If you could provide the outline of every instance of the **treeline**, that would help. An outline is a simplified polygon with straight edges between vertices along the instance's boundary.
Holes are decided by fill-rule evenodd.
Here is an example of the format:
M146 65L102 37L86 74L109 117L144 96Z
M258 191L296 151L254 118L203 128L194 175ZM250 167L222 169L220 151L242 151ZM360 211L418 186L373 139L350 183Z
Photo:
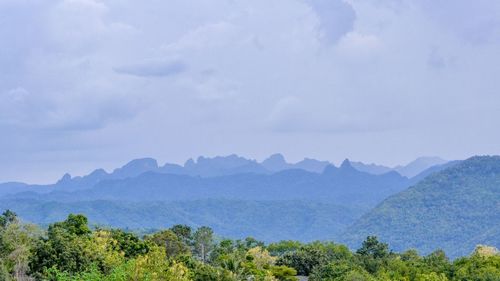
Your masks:
M218 239L209 227L194 229L184 225L178 225L143 237L118 229L90 228L84 215L69 215L65 221L52 224L45 231L33 225L21 223L13 212L7 211L0 216L0 280L40 280L85 281L99 280L112 281L140 280L163 281L237 281L241 280L270 281L289 281L298 280L297 276L309 276L309 280L354 281L372 280L431 281L459 280L500 281L500 255L494 247L479 246L470 256L450 261L443 251L438 250L426 256L421 256L414 250L398 253L391 252L387 244L378 241L376 237L368 237L357 251L351 252L346 246L330 242L314 242L305 244L297 241L284 241L267 245L252 238L241 240Z

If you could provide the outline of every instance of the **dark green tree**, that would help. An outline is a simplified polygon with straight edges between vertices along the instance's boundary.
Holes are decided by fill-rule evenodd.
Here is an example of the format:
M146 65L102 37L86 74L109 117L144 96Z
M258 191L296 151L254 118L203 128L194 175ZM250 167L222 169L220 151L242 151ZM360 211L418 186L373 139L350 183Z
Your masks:
M385 243L379 242L378 238L374 236L368 236L362 244L361 248L356 251L356 255L359 261L365 270L372 274L377 272L382 266L386 265L389 257L391 253L390 252L387 244Z

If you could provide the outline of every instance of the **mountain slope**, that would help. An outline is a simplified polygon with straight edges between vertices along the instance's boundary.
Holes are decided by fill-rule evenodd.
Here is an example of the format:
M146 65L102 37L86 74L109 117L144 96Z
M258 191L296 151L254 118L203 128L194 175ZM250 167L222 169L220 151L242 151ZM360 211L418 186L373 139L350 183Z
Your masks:
M377 235L384 241L389 243L396 250L401 250L407 248L415 248L426 253L438 247L442 248L449 254L454 257L470 253L476 244L487 244L499 247L500 241L500 156L483 156L481 157L472 157L442 171L432 174L414 186L387 199L359 220L351 227L347 231L344 236L351 245L359 244L367 235Z
M242 238L250 236L269 242L274 241L291 239L305 241L320 239L330 239L336 236L350 223L361 215L361 210L354 208L349 208L332 204L324 203L297 201L265 201L215 200L133 203L106 201L87 201L67 203L30 200L2 200L0 204L0 209L12 209L24 220L44 225L64 219L70 213L82 213L89 217L91 223L108 226L133 229L157 229L169 227L175 224L186 224L196 227L205 225L213 228L217 233L230 238Z

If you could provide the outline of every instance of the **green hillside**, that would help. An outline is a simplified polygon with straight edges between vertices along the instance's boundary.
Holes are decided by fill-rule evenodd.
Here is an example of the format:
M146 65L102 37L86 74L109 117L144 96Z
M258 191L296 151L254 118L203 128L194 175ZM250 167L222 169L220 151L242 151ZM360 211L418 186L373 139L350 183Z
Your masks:
M382 240L389 243L395 250L414 248L426 253L440 247L452 256L457 256L469 254L476 244L500 245L500 156L476 156L428 177L414 186L387 199L359 220L343 235L346 242L352 245L357 245L368 235L377 235Z
M63 219L71 213L81 213L88 216L90 223L106 226L137 230L146 230L166 228L176 224L185 224L195 227L206 225L211 227L219 234L225 237L238 238L252 236L265 241L276 241L284 239L291 239L305 241L331 239L338 236L344 229L362 215L364 209L341 206L335 204L301 201L251 201L215 199L166 202L125 202L100 200L96 201L63 202L28 200L0 200L0 209L9 209L15 211L23 220L37 224L46 225Z

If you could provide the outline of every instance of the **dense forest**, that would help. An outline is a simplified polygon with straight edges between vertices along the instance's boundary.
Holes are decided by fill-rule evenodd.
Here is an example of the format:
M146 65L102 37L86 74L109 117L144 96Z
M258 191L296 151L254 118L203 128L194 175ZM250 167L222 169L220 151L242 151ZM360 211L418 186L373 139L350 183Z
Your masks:
M325 280L386 280L431 281L458 280L462 281L477 280L500 280L500 254L494 247L479 246L468 256L451 261L441 249L421 257L415 249L397 253L391 251L388 245L371 236L367 237L359 249L353 252L346 246L332 242L312 242L307 244L295 241L282 241L267 245L255 239L233 240L220 238L208 227L191 228L184 225L178 225L140 237L136 234L118 229L90 228L86 216L70 214L64 221L51 224L45 229L21 222L13 212L7 210L0 217L0 280L59 280L63 281L120 280L144 280L201 281L272 280L289 281L301 279L314 281Z
M500 156L476 156L463 161L438 173L433 173L415 185L386 199L374 209L367 213L345 232L343 236L353 241L360 241L368 235L376 235L382 240L387 241L395 250L402 250L411 247L417 248L424 253L428 253L438 247L444 250L452 257L464 255L471 252L475 244L485 244L498 247L500 243Z

